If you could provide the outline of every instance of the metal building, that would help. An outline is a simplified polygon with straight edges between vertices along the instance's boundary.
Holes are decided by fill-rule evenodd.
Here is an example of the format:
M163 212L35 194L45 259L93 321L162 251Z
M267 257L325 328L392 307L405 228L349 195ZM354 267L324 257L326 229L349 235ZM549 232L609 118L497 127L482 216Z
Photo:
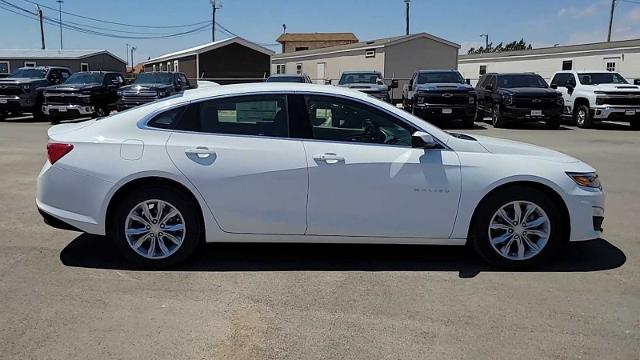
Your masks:
M66 50L16 49L0 49L0 77L5 77L21 67L30 66L60 66L69 68L72 72L85 71L114 71L124 73L126 70L126 61L105 50Z

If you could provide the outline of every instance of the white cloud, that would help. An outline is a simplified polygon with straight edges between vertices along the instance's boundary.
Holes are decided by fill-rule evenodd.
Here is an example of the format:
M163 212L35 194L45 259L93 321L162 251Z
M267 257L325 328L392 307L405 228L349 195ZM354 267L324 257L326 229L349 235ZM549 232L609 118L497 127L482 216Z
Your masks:
M591 17L597 15L606 8L604 7L605 3L602 1L598 1L593 3L588 6L584 7L574 7L562 8L558 11L557 15L558 17L569 16L575 18L582 18Z
M626 18L631 21L640 21L640 8L636 8L629 12Z
M557 15L560 17L564 16L568 11L567 8L562 8L558 11Z

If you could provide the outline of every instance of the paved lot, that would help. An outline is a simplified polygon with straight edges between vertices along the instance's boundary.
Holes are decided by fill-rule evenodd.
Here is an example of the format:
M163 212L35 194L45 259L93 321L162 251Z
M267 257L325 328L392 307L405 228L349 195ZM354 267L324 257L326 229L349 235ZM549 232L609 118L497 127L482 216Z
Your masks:
M186 266L173 271L153 272L131 271L105 239L50 228L42 223L34 207L35 180L45 158L46 124L12 120L0 124L0 358L5 359L180 359L184 358L237 359L376 359L380 358L481 359L541 358L546 359L638 359L640 355L640 237L637 232L640 209L640 132L627 131L626 126L608 125L596 130L581 130L567 126L555 132L539 126L505 130L478 123L475 133L521 140L557 149L585 160L598 169L608 193L604 239L572 246L566 256L536 272L500 272L488 268L465 248L402 246L304 245L207 245Z

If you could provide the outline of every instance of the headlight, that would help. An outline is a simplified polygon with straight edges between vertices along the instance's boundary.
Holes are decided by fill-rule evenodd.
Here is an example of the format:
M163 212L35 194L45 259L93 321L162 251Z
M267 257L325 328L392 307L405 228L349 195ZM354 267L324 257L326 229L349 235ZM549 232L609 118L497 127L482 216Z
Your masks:
M84 95L91 95L91 91L82 91L81 94Z
M503 102L505 105L509 105L513 104L513 99L512 95L508 94L504 95L503 96Z
M118 96L123 96L123 91L122 90L118 90L117 93Z
M584 187L595 188L602 189L602 187L597 174L592 172L593 173L577 173L567 172L567 175L578 185Z
M158 95L159 97L163 97L166 96L167 92L166 90L158 90Z
M27 85L22 85L22 89L26 92L30 92L31 90L31 85L29 84L25 84Z

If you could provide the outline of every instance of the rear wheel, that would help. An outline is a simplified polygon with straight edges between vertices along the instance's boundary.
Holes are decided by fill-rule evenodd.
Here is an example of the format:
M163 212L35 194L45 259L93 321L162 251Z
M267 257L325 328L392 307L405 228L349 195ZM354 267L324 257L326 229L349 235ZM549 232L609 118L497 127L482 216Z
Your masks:
M182 193L167 186L156 185L137 189L126 197L121 203L116 210L111 233L117 246L126 259L140 267L156 269L174 266L184 261L194 250L198 243L201 232L200 216L196 210L197 205Z
M46 121L47 119L46 115L44 113L42 108L43 106L42 96L41 95L36 99L36 103L32 111L33 119L37 121Z
M547 260L556 253L566 241L560 212L557 205L545 193L533 188L522 186L513 186L491 195L480 204L476 212L471 231L472 242L476 250L486 261L495 266L509 268L525 268L539 264Z
M495 128L503 128L506 126L507 122L503 115L502 114L501 109L499 104L494 104L492 111L492 123Z
M630 122L630 125L633 130L640 130L640 116L637 116L635 119Z
M580 105L576 110L574 116L575 122L578 127L583 128L588 128L592 127L592 120L589 107L586 105Z

